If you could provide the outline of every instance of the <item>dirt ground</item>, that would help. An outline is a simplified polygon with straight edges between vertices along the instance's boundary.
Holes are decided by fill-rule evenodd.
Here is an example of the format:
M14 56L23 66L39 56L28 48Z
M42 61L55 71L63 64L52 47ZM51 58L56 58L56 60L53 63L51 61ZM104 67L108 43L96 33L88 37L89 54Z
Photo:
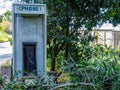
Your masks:
M8 66L8 62L11 63L11 62L10 58L9 60L5 60L4 62L0 62L0 73L2 73L2 76L5 76L9 78L11 77L12 69L11 65ZM7 64L6 65L6 63L7 63Z
M1 67L1 71L2 75L6 77L11 78L11 72L12 74L11 70L11 67L5 68L7 67Z

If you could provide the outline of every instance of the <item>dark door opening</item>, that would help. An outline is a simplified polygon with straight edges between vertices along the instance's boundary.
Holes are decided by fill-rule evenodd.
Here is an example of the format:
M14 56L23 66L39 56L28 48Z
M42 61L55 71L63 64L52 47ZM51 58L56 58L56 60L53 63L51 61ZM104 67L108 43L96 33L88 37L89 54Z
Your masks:
M36 61L36 45L34 44L27 44L23 45L23 58L24 72L24 76L33 75L37 75Z

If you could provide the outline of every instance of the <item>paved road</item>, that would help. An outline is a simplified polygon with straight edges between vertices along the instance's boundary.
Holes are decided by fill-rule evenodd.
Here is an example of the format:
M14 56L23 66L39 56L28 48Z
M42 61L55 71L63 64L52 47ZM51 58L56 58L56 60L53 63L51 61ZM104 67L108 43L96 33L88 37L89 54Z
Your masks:
M0 43L0 63L10 59L12 58L12 47L11 47L9 42L4 42L6 43Z

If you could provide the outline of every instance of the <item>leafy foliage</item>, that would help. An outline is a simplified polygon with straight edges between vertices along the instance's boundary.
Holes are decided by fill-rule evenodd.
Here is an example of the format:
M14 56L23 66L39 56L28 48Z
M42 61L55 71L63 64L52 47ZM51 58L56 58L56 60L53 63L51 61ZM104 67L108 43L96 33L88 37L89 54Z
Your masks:
M26 89L30 86L34 86L35 85L40 89L44 89L42 85L46 85L46 83L50 86L50 89L57 89L61 88L67 90L73 89L80 90L78 89L85 90L105 90L103 89L110 90L118 90L120 81L119 82L120 76L120 70L119 66L120 62L120 51L112 48L110 47L103 47L99 45L91 45L90 43L94 41L95 37L91 36L90 32L94 26L103 24L104 22L109 21L109 22L114 24L115 25L119 23L120 23L120 19L119 15L120 7L119 9L120 4L120 0L47 0L46 2L48 7L48 11L47 22L48 20L47 42L48 60L51 60L51 71L58 71L56 72L62 71L65 75L67 72L69 78L68 82L63 85L55 85L54 80L48 79L44 84L44 80L39 78L34 81L31 82L26 84L22 82L15 80L8 82L1 86L2 88L9 89ZM23 1L27 1L29 0L25 0ZM36 87L32 87L32 89L34 88ZM86 31L81 31L84 30Z
M12 27L11 22L7 21L4 21L0 23L0 30L1 32L12 33Z
M12 16L12 15L11 11L6 11L3 15L3 21L7 21L11 22Z
M54 77L52 76L46 76L46 80L45 78L44 76L39 78L29 79L26 78L26 83L19 80L14 80L10 81L5 79L2 77L0 80L1 86L0 86L3 90L10 89L14 89L27 90L28 88L42 90L48 90L46 89L55 90L59 89L66 90L74 90L72 89L79 90L118 90L120 87L119 88L120 80L119 82L120 76L120 50L118 49L114 49L110 47L103 47L99 45L94 45L96 46L87 47L87 50L89 47L89 50L93 51L92 56L91 54L87 54L92 58L87 58L83 57L84 55L79 58L81 60L75 60L71 57L70 56L67 60L63 60L61 64L62 70L63 73L68 75L60 78L62 80L67 80L63 78L67 78L66 77L70 80L57 83L59 84L54 83Z
M0 42L3 42L12 41L11 37L7 36L9 35L4 32L0 32Z
M96 46L92 48L89 49L93 49L94 53L93 55L92 53L92 58L88 60L84 60L77 62L71 58L67 59L69 60L64 61L62 67L63 65L63 70L64 72L68 72L70 74L71 78L71 82L74 83L78 83L82 82L87 83L92 83L94 86L94 87L90 87L83 86L79 86L80 89L85 90L90 90L95 89L93 88L96 87L96 90L102 90L106 88L108 88L105 90L118 90L119 86L120 73L119 69L120 70L119 64L120 66L120 55L119 57L120 51L118 51L110 47L108 47L104 48L98 45L99 46ZM75 86L74 88L76 88Z
M0 80L0 90L47 90L54 87L54 83L52 77L51 77L47 75L46 74L46 78L45 76L36 77L32 79L26 78L25 78L21 80L17 79L12 80L5 78L7 77L2 77L1 75Z
M12 12L8 11L6 12L2 15L0 17L0 42L12 41L11 37L10 37L7 35L12 33L12 28L11 17L11 13Z
M99 25L101 25L107 21L114 24L115 25L119 23L119 19L115 19L117 18L115 17L120 18L119 15L120 8L119 7L120 3L119 0L54 0L49 0L47 1L48 11L48 29L47 33L48 38L47 42L48 52L48 57L51 58L51 71L53 71L57 70L55 66L56 66L58 56L61 51L63 51L64 52L63 57L66 59L68 59L71 55L73 59L76 60L80 57L80 52L79 54L80 49L78 49L81 42L84 47L81 47L82 52L81 50L81 52L86 54L87 56L87 53L91 53L92 52L86 49L85 49L86 51L84 52L82 49L85 48L89 47L89 43L93 41L94 41L95 38L90 35L90 32L94 26ZM83 36L81 35L80 31L85 29L87 29Z

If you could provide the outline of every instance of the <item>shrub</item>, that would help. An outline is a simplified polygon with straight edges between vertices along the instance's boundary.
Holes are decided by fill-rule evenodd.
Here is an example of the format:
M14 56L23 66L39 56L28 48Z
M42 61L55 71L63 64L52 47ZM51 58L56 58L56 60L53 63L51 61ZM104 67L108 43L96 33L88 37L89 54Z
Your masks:
M0 84L0 90L47 90L54 87L55 84L54 83L52 77L46 75L46 79L45 76L36 77L32 79L26 78L20 80L18 79L11 80L7 79L4 77L0 77L0 81L1 86ZM1 82L3 83L1 85L1 83ZM2 80L3 80L2 82L1 80Z
M54 77L50 76L46 76L46 80L44 76L33 78L35 79L31 79L25 78L25 83L24 81L15 79L11 81L3 78L0 79L1 85L2 90L34 90L48 90L46 89L55 90L76 90L117 90L119 89L120 79L120 52L118 49L114 49L110 47L102 47L99 45L97 45L91 48L91 49L95 51L93 53L90 59L89 57L88 60L80 60L77 61L71 58L70 56L68 60L62 60L62 64L61 62L62 67L63 75L67 74L67 79L66 76L62 77L59 77L59 81L58 84L54 83ZM86 57L82 58L84 59ZM65 80L67 81L64 81Z
M6 42L12 39L10 38L12 37L7 36L9 35L4 32L0 32L0 42Z
M4 21L0 23L0 30L1 32L5 32L9 34L13 33L12 32L12 26L11 22L7 21Z
M83 90L114 90L118 90L120 82L120 64L120 51L117 50L110 47L104 47L104 48L99 45L97 45L90 49L94 49L94 53L92 54L92 58L91 58L87 60L82 60L76 61L71 58L73 57L71 57L67 60L62 62L63 66L63 71L69 73L70 77L70 82L74 84L78 84L76 86L72 86L71 88ZM81 82L85 83L86 85L80 85ZM86 86L87 84L89 86Z

